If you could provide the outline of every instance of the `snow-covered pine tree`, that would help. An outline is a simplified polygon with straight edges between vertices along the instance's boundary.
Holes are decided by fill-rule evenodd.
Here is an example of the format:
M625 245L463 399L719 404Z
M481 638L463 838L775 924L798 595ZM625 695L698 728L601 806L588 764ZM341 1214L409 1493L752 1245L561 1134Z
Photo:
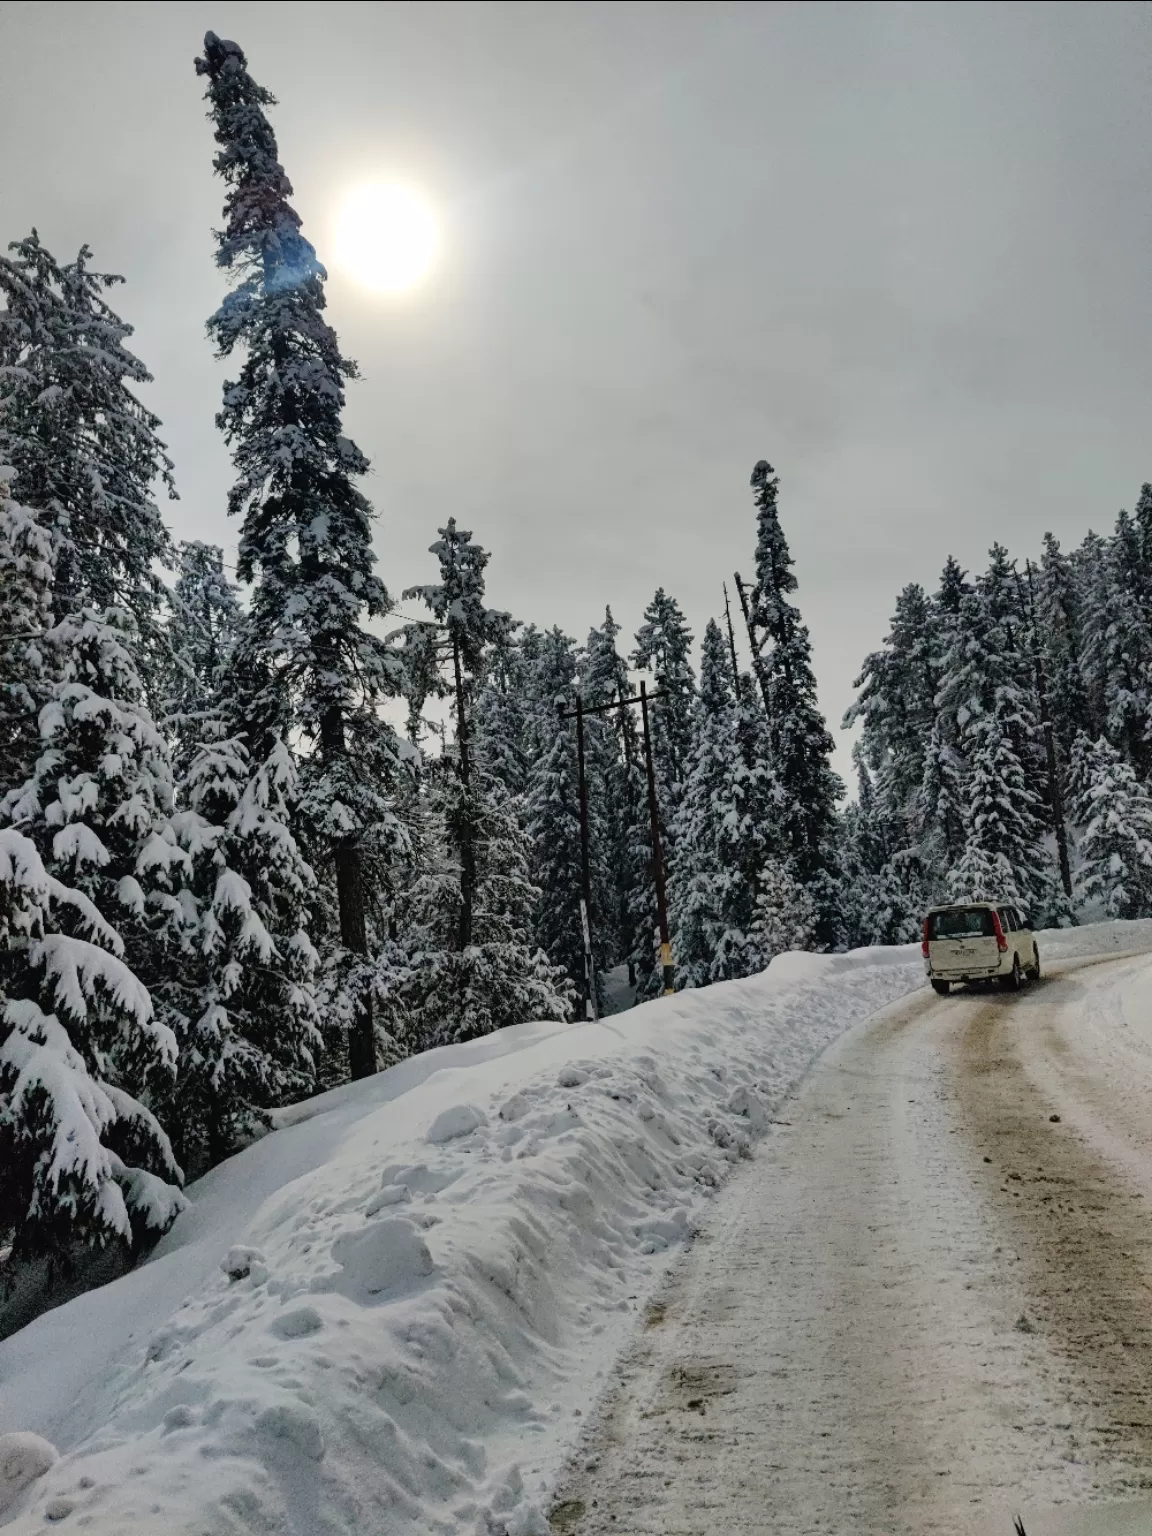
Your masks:
M807 888L799 883L792 872L792 860L772 857L763 867L758 885L755 917L749 937L760 957L760 964L766 967L777 954L790 951L811 949L816 941L820 918L815 902Z
M473 765L471 833L474 865L469 897L471 939L465 948L460 945L462 891L458 840L451 833L462 788L451 761L443 758L432 768L428 810L432 828L426 843L431 855L420 877L406 895L404 931L407 971L399 990L402 1044L412 1051L469 1040L506 1026L541 1019L565 1020L571 1016L575 992L563 969L552 964L532 936L541 894L529 875L530 844L505 788L478 762Z
M889 632L881 650L868 656L854 685L860 692L844 717L844 727L863 721L861 744L874 802L870 815L885 824L886 858L913 845L918 835L916 804L924 778L926 751L936 719L935 698L939 673L932 642L933 611L921 586L912 583L900 593Z
M433 614L438 628L433 650L428 650L426 626L417 627L417 638L424 642L420 652L434 665L445 664L449 678L438 690L452 694L455 712L455 747L453 758L459 787L446 808L448 834L456 849L459 888L457 946L462 952L472 944L473 890L476 878L475 829L482 810L472 738L476 697L484 674L487 650L498 638L506 642L513 628L509 614L485 607L485 570L491 554L472 540L472 532L458 528L452 517L430 549L440 563L440 582L407 588L403 598L423 600Z
M643 621L636 634L636 646L631 659L633 667L652 672L654 679L653 691L665 696L649 705L654 766L663 831L669 836L668 857L673 855L670 832L687 768L692 740L692 706L695 693L695 678L690 658L693 637L678 602L660 587L644 612Z
M1076 567L1082 578L1083 669L1094 715L1103 722L1102 732L1145 781L1152 766L1152 746L1145 738L1152 701L1152 631L1137 596L1139 550L1131 517L1121 512L1114 537L1105 541L1090 533L1077 553Z
M966 844L959 861L949 876L952 900L1001 900L1019 905L1025 912L1042 919L1036 908L1045 896L1039 797L1030 789L1023 767L998 717L993 714L974 721L968 736L969 770L967 784Z
M1034 787L1038 776L1026 766L1038 738L1028 658L1020 648L1017 616L1008 599L1000 548L995 546L989 572L963 601L938 697L943 712L957 722L959 750L964 760L964 848L948 879L955 899L1002 899L1018 903L1034 920L1044 917L1052 895L1052 872L1043 845L1043 804Z
M500 725L521 737L524 723L509 714L506 687L515 654L511 616L485 606L485 573L489 553L451 518L431 548L440 565L440 582L408 589L403 596L426 602L437 628L415 627L407 632L421 662L411 681L417 689L449 694L454 702L455 739L429 773L424 807L426 866L405 899L401 936L407 956L407 977L400 990L407 1044L412 1049L472 1038L508 1024L539 1017L567 1017L572 997L563 976L536 947L530 932L539 895L528 876L529 840L519 823L516 804L488 760L518 777L524 742L499 737ZM476 732L477 710L492 659L502 670L504 687L489 697L484 731Z
M172 665L165 724L175 741L174 760L178 779L182 780L205 736L217 739L226 734L224 715L228 709L223 693L227 667L240 635L243 619L236 584L227 576L221 548L197 540L180 543L176 561L177 577L170 595L171 614L168 629Z
M526 789L528 773L527 739L529 671L522 644L513 632L496 634L489 649L482 681L476 695L473 737L476 759L484 772L500 783L514 804L518 805Z
M0 824L9 823L32 840L49 875L80 892L123 938L127 961L146 986L162 988L190 939L190 916L182 897L189 863L172 833L173 779L167 746L150 714L135 661L136 625L129 611L112 607L103 615L90 608L64 619L44 636L53 678L39 716L40 750L28 777L0 800ZM135 1096L145 1092L128 1052L116 1068L120 1085ZM167 1024L162 996L155 996L159 1018Z
M229 495L229 510L242 518L238 575L254 584L248 620L229 673L246 690L244 735L259 758L275 733L297 728L310 746L301 812L312 863L323 873L333 871L343 949L362 960L368 955L372 894L365 872L367 859L386 861L406 845L391 799L398 770L397 743L376 706L398 688L397 670L386 646L362 627L362 618L388 613L389 594L373 570L369 504L355 484L368 462L341 426L346 381L358 375L323 316L325 271L302 231L265 109L275 99L252 79L241 48L208 32L196 69L204 78L218 145L215 167L229 187L216 262L237 281L208 324L220 357L245 353L239 378L226 384L218 423L232 449L238 478ZM376 1070L371 998L360 997L349 1043L350 1072L357 1078Z
M1083 642L1081 630L1081 596L1077 575L1072 562L1051 533L1045 533L1043 541L1043 550L1034 582L1037 636L1040 641L1047 678L1055 738L1061 767L1066 766L1077 732L1103 728L1103 720L1093 721L1083 674Z
M590 812L593 808L600 839L590 852L593 918L599 965L606 971L629 957L634 944L628 896L629 866L616 855L628 843L629 823L639 808L632 797L626 754L636 742L635 722L628 708L584 715L585 765ZM615 645L620 629L606 608L604 625L591 628L578 665L578 683L585 706L599 706L630 697L627 668Z
M741 847L742 815L736 718L726 646L717 624L709 619L702 642L699 692L694 705L694 735L683 793L677 807L674 831L676 857L669 885L669 910L676 964L676 987L697 987L734 976L745 975L756 968L755 956L749 956L749 936L755 914L757 868L751 882L741 878L745 850Z
M44 647L46 634L51 626L54 548L51 536L39 517L10 494L14 472L10 466L0 466L0 800L30 774L40 749L38 717L51 683Z
M911 821L913 856L925 872L931 901L943 900L947 891L947 874L963 852L965 801L963 785L967 767L959 743L960 728L954 699L942 690L957 650L962 608L974 589L957 561L950 555L945 562L938 588L930 601L928 662L936 684L933 719L925 747L923 777L915 798Z
M894 850L891 841L893 822L880 810L862 742L857 742L853 754L858 776L857 800L846 808L841 819L840 858L845 941L849 947L910 942L917 937L923 912L930 903L922 854L915 845Z
M754 641L756 670L765 691L773 768L781 797L779 823L782 846L798 880L804 884L828 875L832 864L837 800L844 788L828 762L834 745L818 706L808 631L789 595L798 589L793 564L778 512L778 483L771 465L761 459L754 468L751 479L757 510L756 578L749 597L750 623ZM821 925L826 930L833 919L826 913Z
M561 967L586 1007L587 997L580 901L582 887L576 751L573 728L560 729L557 710L572 708L576 675L575 644L556 627L542 635L533 682L534 711L529 727L530 767L526 801L527 827L533 850L530 875L540 894L535 916L535 941L553 964Z
M1079 847L1081 862L1078 870L1077 895L1081 902L1097 904L1102 914L1110 918L1133 919L1152 915L1152 797L1114 747L1102 738L1090 746L1085 756L1084 781L1077 803L1082 826Z
M121 938L86 897L46 872L34 842L10 827L0 829L0 1040L0 1230L18 1261L46 1255L66 1270L79 1245L102 1247L119 1240L138 1252L168 1229L184 1203L178 1187L183 1180L165 1134L137 1095L158 1091L173 1070L176 1051L172 1034L155 1020L147 990L124 962Z
M124 607L134 615L137 631L137 663L151 693L160 683L165 653L160 624L164 589L154 567L170 559L171 543L151 490L158 478L175 497L171 463L158 436L159 420L135 398L131 386L149 382L152 377L125 344L133 330L110 307L104 294L123 278L90 270L90 249L83 247L74 262L61 267L33 233L10 247L14 256L0 259L0 290L7 306L0 314L0 460L17 470L22 501L38 510L57 545L54 617L58 620L85 607Z
M192 760L184 787L186 805L172 817L172 828L191 865L184 900L195 902L196 932L176 975L163 984L180 1049L180 1074L162 1109L182 1164L193 1175L224 1158L267 1122L265 1110L313 1092L321 1040L314 983L317 957L306 930L308 907L315 881L289 830L298 790L292 756L280 741L254 770L242 740L207 740Z
M1134 521L1136 526L1139 555L1137 589L1139 601L1147 619L1152 625L1152 483L1145 482L1142 486L1134 511Z
M629 984L639 996L654 994L658 983L658 925L656 893L652 865L650 814L637 707L629 706L600 717L599 725L587 720L598 755L604 811L603 843L598 870L608 866L607 880L601 875L602 886L611 881L612 893L601 897L603 904L615 903L615 915L603 925L615 938L615 951L609 950L607 961L628 964ZM588 702L600 703L634 697L626 659L619 652L617 640L622 630L606 607L604 624L590 631L581 670L581 686Z

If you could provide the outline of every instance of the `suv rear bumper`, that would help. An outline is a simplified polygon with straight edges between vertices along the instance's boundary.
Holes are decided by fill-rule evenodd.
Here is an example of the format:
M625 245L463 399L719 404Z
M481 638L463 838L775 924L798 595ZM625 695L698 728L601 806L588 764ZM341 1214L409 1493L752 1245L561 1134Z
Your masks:
M928 979L954 982L962 982L987 979L1006 974L1011 970L1011 961L1006 967L1000 962L995 967L971 968L960 970L943 970L926 963L925 970Z

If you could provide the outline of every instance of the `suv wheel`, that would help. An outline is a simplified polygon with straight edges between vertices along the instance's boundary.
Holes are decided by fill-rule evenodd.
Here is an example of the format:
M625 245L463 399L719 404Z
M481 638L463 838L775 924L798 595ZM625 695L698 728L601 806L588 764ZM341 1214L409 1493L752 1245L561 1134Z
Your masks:
M1021 989L1023 981L1023 977L1018 954L1013 957L1012 971L1007 975L1001 978L1001 985L1006 990L1015 992Z
M1041 973L1041 966L1038 946L1034 946L1034 964L1031 972L1031 976L1034 981L1040 979Z

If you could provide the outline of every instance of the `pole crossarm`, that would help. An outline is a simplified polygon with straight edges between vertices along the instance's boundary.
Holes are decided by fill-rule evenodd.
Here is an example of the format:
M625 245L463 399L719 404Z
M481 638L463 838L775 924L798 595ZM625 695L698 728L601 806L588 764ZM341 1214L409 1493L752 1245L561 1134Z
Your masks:
M584 715L606 713L629 705L641 703L641 695L625 699L619 699L597 705L582 704L580 712ZM577 709L568 710L558 707L559 717L563 720L575 718L577 714ZM648 703L669 697L667 692L647 694Z

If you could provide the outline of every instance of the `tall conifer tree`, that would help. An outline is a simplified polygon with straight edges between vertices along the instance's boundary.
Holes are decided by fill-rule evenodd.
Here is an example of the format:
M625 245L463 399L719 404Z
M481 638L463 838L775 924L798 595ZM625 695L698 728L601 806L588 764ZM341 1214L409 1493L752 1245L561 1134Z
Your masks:
M797 608L788 598L798 588L792 560L778 513L778 483L771 465L761 459L754 468L751 479L757 511L756 578L750 597L750 621L756 649L757 671L765 691L772 762L781 797L779 820L783 846L802 884L828 871L833 855L832 845L836 821L836 802L843 786L828 762L834 745L818 706L809 635Z
M403 843L388 792L396 767L393 737L376 708L397 683L384 645L360 626L363 618L384 615L390 606L387 590L373 571L369 504L355 484L368 462L343 430L344 386L358 374L323 317L325 271L302 231L265 109L275 98L251 78L242 49L210 32L195 67L204 78L218 145L215 168L229 186L216 260L236 283L208 324L220 356L245 355L239 377L226 385L218 422L232 450L238 478L229 496L229 510L242 518L238 574L254 584L249 618L231 672L246 693L242 726L259 759L274 733L299 728L313 748L305 783L304 816L311 840L334 868L342 944L356 957L368 955L370 895L365 869L369 849L386 851ZM371 997L360 996L348 1050L353 1077L376 1070Z

